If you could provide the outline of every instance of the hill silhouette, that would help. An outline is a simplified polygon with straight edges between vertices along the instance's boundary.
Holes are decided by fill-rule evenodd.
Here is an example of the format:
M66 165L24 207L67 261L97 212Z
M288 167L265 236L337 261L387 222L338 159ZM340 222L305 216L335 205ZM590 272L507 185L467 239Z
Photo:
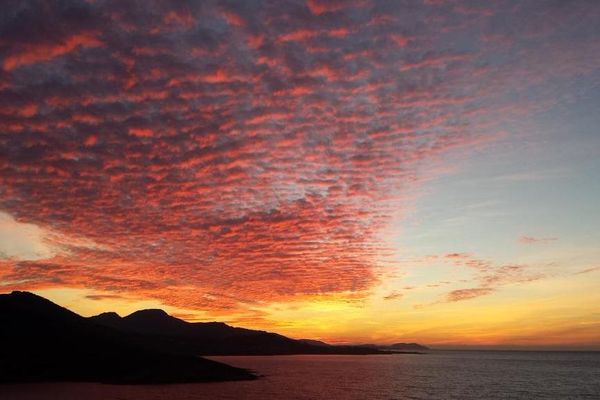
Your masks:
M143 340L138 344L140 337L89 320L34 294L26 292L14 292L0 296L0 382L77 381L116 383L171 383L252 379L256 376L247 371L193 355L165 351L166 347L147 345ZM108 320L117 316L108 314L103 317Z
M385 352L375 348L352 346L336 346L312 340L295 340L276 333L233 327L221 322L201 322L191 323L171 316L162 310L151 309L137 311L125 317L121 317L112 312L100 314L89 318L90 321L128 333L141 335L140 339L144 346L165 351L187 354L210 355L272 355L295 354L381 354Z
M401 343L389 346L366 345L358 346L339 346L308 339L292 339L276 333L233 327L221 322L188 322L169 315L165 311L157 309L139 310L123 318L113 311L86 318L32 293L15 291L9 294L0 294L0 382L81 381L116 383L168 383L255 379L255 375L246 370L202 358L201 355L279 355L302 354L388 354L406 350L424 350L424 345Z

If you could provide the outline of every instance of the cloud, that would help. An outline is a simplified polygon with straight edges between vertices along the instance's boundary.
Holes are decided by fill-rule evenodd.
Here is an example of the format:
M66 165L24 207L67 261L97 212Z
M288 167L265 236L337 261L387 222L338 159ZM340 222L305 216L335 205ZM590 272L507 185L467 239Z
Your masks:
M492 288L480 287L478 288L474 288L462 289L454 290L448 293L446 297L446 301L450 302L454 302L466 300L490 294L495 290Z
M478 286L474 288L456 289L446 293L443 299L434 302L428 305L433 305L446 302L455 302L488 295L505 286L517 284L524 284L542 279L546 276L536 271L534 267L528 265L518 264L499 264L489 260L477 258L475 255L463 252L454 252L443 255L429 255L413 261L417 263L430 266L431 262L439 262L466 269L471 271L471 276L467 279L461 279L455 283L473 283ZM431 288L436 288L453 283L449 281L440 281L440 282L429 284L425 286ZM418 305L419 308L427 306L427 304Z
M10 71L21 66L52 60L53 58L73 52L79 48L92 47L97 47L102 46L102 42L92 33L85 32L67 37L57 43L37 44L26 46L20 51L14 53L6 57L3 64L5 70Z
M355 6L363 6L367 3L364 1L351 1L329 0L324 1L322 0L307 0L306 4L309 9L313 14L318 16L330 12L335 12L339 11Z
M108 299L121 299L125 297L115 294L89 294L91 295L86 295L85 298L92 300L96 300L100 301Z
M528 245L535 244L546 244L552 242L558 241L558 237L547 237L543 238L524 235L525 236L520 236L518 240L519 243Z
M586 274L589 273L594 272L600 270L600 267L592 267L574 273L574 275Z
M0 258L6 259L25 260L39 260L51 258L60 251L54 247L47 241L48 233L38 226L33 224L24 223L16 221L12 216L6 213L0 211Z
M86 2L64 0L45 8L36 1L9 2L0 21L0 209L16 217L15 234L2 236L4 259L0 263L0 278L18 288L71 286L158 299L167 304L219 312L235 310L252 316L254 304L300 300L312 296L364 297L381 282L380 265L395 250L380 238L396 217L409 209L412 194L436 174L426 167L452 153L458 159L505 136L506 123L526 113L546 109L570 94L564 85L593 73L599 45L588 31L596 23L590 5L578 4L566 10L531 4L516 10L501 7L465 8L428 3L409 6L383 1L314 1L290 3L284 10L254 2L123 3L116 1ZM463 264L475 271L488 271L490 262L470 258ZM538 15L554 15L558 24L548 28ZM499 273L502 281L521 279L508 270ZM447 44L464 42L464 37L474 38L460 48ZM503 38L478 44L484 37ZM526 16L532 24L516 23Z
M66 255L74 251L76 252L86 250L100 250L104 247L84 238L74 236L66 235L60 232L33 224L18 221L14 217L7 213L0 211L0 259L17 262L24 261L34 261L51 259L60 255Z
M384 300L396 300L401 299L404 295L404 294L398 291L394 291L383 297Z

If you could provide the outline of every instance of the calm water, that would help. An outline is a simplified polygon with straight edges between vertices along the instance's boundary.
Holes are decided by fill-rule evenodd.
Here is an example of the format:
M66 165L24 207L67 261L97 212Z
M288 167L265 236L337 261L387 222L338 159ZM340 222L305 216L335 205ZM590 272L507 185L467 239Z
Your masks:
M295 399L328 400L355 399L359 400L383 399L600 399L600 352L499 352L437 351L424 355L326 356L212 357L233 365L252 369L265 376L258 381L177 385L137 386L119 386L95 384L72 384L0 385L0 400L44 399L103 400L109 399L130 400L203 399Z

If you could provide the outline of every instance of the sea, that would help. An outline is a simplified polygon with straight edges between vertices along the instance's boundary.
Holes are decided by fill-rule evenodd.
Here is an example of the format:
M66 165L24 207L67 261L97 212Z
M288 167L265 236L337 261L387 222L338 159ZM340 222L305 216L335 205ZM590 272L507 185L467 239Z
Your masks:
M0 385L0 400L111 400L158 400L237 399L259 400L278 399L334 400L443 399L469 400L474 399L600 399L600 352L473 351L431 351L425 354L370 355L363 356L345 355L247 356L210 357L216 360L255 371L261 378L254 381L190 384L125 386L90 383L56 383Z

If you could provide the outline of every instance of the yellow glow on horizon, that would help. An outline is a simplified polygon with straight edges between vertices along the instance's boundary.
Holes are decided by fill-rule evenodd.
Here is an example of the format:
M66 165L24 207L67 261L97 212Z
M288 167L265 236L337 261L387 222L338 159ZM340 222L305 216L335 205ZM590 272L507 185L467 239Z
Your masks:
M166 305L157 300L120 296L73 288L38 289L36 293L84 316L89 316L112 310L123 316L140 309L160 308L175 316L192 321L222 320L236 326L274 331L294 338L310 338L335 343L370 343L417 342L432 346L473 345L522 345L526 346L543 345L586 345L597 346L600 332L600 315L595 305L600 304L600 292L594 289L594 280L582 275L555 278L503 288L487 296L456 302L440 302L416 308L414 304L422 299L422 295L415 291L398 300L382 300L382 290L375 290L367 299L348 299L347 295L310 296L295 302L272 304L257 308L265 317L244 319L242 314L232 314L224 318L214 318L199 310L182 309Z

